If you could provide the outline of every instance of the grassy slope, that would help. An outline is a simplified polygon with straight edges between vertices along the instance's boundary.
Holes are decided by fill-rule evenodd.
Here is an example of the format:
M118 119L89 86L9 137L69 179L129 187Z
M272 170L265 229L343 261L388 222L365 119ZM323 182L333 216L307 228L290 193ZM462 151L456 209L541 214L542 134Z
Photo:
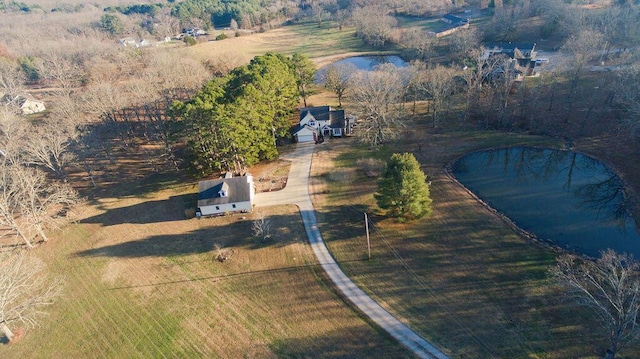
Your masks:
M555 141L547 138L494 132L457 132L438 134L422 128L424 147L418 152L415 140L395 143L375 153L349 142L322 147L314 159L314 191L323 235L334 255L351 278L380 302L434 342L446 349L455 358L545 358L598 357L600 348L607 346L588 311L574 308L562 299L561 291L547 279L546 270L554 261L554 253L518 236L512 229L486 209L446 176L443 170L444 165L467 151L497 146L525 144L556 146ZM402 225L376 215L372 193L376 190L375 179L367 178L355 163L357 159L372 157L385 158L392 152L414 151L432 182L433 216L426 220ZM369 211L375 224L371 232L372 260L365 262L366 252L362 214ZM636 347L623 354L633 358L640 348Z
M348 28L340 31L335 24L326 22L319 26L314 23L306 23L283 27L266 32L247 36L233 37L220 41L214 41L200 44L185 49L186 52L200 58L205 59L211 56L219 56L224 55L228 56L241 57L248 61L255 56L263 54L268 51L279 52L290 55L296 52L301 52L311 58L319 58L332 55L372 50L364 46L362 41L354 35L354 28Z
M184 220L184 210L194 199L192 185L172 188L132 197L100 199L82 209L83 219L58 233L55 240L36 251L45 258L54 273L65 276L66 292L39 328L33 330L20 342L11 346L0 346L0 358L155 358L170 357L235 358L372 356L380 352L395 357L408 356L404 349L357 314L332 291L307 242L297 209L293 206L266 209L261 211L273 221L276 241L262 245L251 236L250 221L239 216L199 220ZM216 243L236 252L224 265L213 259Z

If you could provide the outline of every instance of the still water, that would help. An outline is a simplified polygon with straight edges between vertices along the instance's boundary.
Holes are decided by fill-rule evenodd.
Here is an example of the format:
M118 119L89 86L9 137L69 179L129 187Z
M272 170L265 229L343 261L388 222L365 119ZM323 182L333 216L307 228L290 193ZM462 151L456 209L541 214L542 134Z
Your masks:
M377 67L384 64L391 64L397 67L405 67L409 65L399 57L394 55L384 56L377 55L375 56L356 56L340 60L333 63L330 65L337 66L341 65L350 66L355 70L368 71L376 70L374 69ZM317 83L321 83L327 68L323 67L316 72L315 81Z
M637 224L631 216L630 205L623 194L623 185L620 179L600 162L590 157L569 151L533 148L505 148L471 153L454 162L452 170L457 180L491 206L511 219L521 228L560 247L591 256L599 256L600 251L611 248L619 252L632 253L636 258L640 258L640 236Z

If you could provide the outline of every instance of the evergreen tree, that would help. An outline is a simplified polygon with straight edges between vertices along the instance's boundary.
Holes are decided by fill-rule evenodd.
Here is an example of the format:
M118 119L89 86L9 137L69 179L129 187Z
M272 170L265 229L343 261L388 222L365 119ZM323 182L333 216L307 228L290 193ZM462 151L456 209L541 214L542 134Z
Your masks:
M247 167L265 159L269 160L277 158L276 139L288 136L289 118L298 103L298 94L295 79L287 58L283 55L269 53L263 56L257 56L247 65L235 69L225 78L212 80L188 103L175 103L172 109L172 114L182 129L180 133L187 143L188 162L192 171L199 175L205 175L221 170L243 173Z
M426 182L426 176L420 168L420 165L413 155L409 153L400 154L396 153L391 156L390 160L386 163L385 168L378 183L378 192L374 195L380 208L386 210L387 215L398 218L401 221L420 218L427 216L431 213L431 202L429 186Z
M107 32L112 35L116 35L121 33L124 29L124 25L121 19L117 15L113 14L104 14L100 20L99 26L101 30Z
M296 52L292 55L291 60L300 96L303 98L304 106L307 107L307 98L314 93L308 88L314 83L316 70L315 65L307 56Z

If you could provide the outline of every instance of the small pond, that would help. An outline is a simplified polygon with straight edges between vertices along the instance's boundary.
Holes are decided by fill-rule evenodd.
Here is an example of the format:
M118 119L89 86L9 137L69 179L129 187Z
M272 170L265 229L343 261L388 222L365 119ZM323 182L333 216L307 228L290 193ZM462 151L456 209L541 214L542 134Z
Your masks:
M631 215L631 205L624 198L622 181L599 161L584 155L569 151L533 148L505 148L471 153L453 163L452 171L457 180L496 210L507 216L521 228L541 239L547 240L560 247L597 258L600 251L609 248L622 252L632 253L636 258L640 258L640 231Z
M374 56L356 56L343 59L332 63L333 66L342 65L352 66L356 70L371 71L383 64L392 64L398 67L405 67L409 65L399 56L391 55L387 56L379 55ZM323 67L316 72L315 81L316 83L320 83L326 71L326 67Z

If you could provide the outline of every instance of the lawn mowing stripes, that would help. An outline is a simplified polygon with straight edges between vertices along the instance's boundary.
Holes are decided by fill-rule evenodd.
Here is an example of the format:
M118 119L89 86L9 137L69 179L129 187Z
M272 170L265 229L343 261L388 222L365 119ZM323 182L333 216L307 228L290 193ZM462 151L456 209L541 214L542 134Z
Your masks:
M430 295L449 316L449 317L454 319L458 325L466 330L477 344L484 348L487 353L493 357L498 357L498 354L494 352L469 328L461 321L455 313L451 312L433 291L429 285L424 281L420 277L408 264L400 253L389 242L384 235L370 219L369 227L373 230L374 235L378 237L383 244L388 247L396 259L398 259L405 270L420 286L424 290Z

